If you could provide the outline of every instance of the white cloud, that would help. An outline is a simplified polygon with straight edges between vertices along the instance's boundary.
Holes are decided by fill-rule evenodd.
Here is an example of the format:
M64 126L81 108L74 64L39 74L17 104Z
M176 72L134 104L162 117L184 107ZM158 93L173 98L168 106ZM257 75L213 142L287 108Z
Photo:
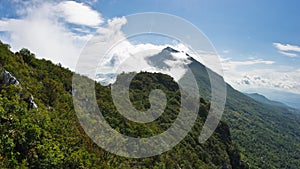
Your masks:
M33 1L32 3L24 3L22 11L18 11L19 14L23 14L17 19L0 19L0 31L6 32L6 34L0 36L11 45L14 52L24 47L30 49L39 58L45 58L51 60L55 63L59 63L74 70L76 62L82 48L85 44L92 36L91 32L86 28L94 29L93 27L99 26L103 21L100 14L84 4L71 1L66 1L57 3L53 3L37 1ZM78 26L72 28L68 23L71 23ZM81 33L74 33L75 29Z
M100 14L96 11L92 9L88 6L82 3L78 3L74 1L66 1L59 3L56 8L57 8L58 14L59 15L64 18L67 22L75 24L83 25L88 26L98 26L103 23L103 19L102 19Z
M186 71L185 64L187 64L187 57L185 53L188 48L181 44L172 44L156 45L149 43L144 43L134 44L129 41L125 36L121 30L122 26L123 26L127 23L126 18L122 17L123 18L115 18L108 21L108 26L103 28L99 29L100 36L94 37L96 40L96 44L92 43L88 46L89 50L85 51L87 53L87 57L92 58L85 64L81 67L85 70L88 66L92 71L93 69L88 63L100 62L97 69L97 74L114 74L124 72L130 72L134 71L137 72L142 71L155 72L159 72L167 74L171 76L176 80L178 80L183 76ZM171 64L171 62L166 60L165 64L169 65L171 67L168 69L161 69L148 64L147 57L152 56L160 52L168 46L181 51L186 51L174 54L173 55L174 59ZM101 78L96 80L102 80L107 83L111 83L115 80L114 78L110 79L105 79ZM94 72L89 72L88 69L85 74L93 78L95 76ZM93 56L89 55L89 53L95 54L93 53L97 50L102 52L97 52L97 55ZM109 51L105 51L107 47L111 49ZM102 57L101 61L99 62L99 56ZM86 71L83 70L79 72Z
M293 45L287 44L277 43L273 43L273 44L278 50L285 51L291 51L300 52L300 46Z
M229 58L223 58L222 61L223 70L225 71L230 70L235 70L239 67L244 66L251 66L255 65L260 64L270 65L276 63L273 61L258 59L254 59L243 61L234 61Z
M280 53L287 56L292 57L297 57L298 55L294 53L287 52L283 51L279 51L279 53Z
M245 76L237 83L241 83L242 86L243 81L247 80L251 83L249 84L251 88L260 88L275 89L283 91L286 91L294 93L300 93L300 77L299 72L295 71L283 72L285 71L280 71L272 69L258 69L247 73L247 76Z
M182 55L178 54L174 54L174 62L168 62L164 63L171 67L167 70L156 68L152 66L146 61L148 56L151 56L160 52L160 51L168 46L172 47L178 50L185 51L189 49L182 44L171 44L157 45L145 42L136 44L132 43L127 39L125 34L122 32L122 28L127 22L125 17L109 19L107 25L104 27L102 27L97 30L98 34L96 35L88 42L81 55L83 59L80 61L80 65L77 67L76 71L83 73L91 78L95 78L98 80L100 80L111 83L115 80L114 78L110 79L105 79L102 75L107 74L117 74L122 72L141 71L156 72L160 72L168 74L173 77L177 80L185 73L185 69L182 65L186 64L185 60L187 56L181 52ZM96 75L102 74L100 78L96 78ZM95 63L100 63L96 66Z
M291 92L300 94L300 76L299 69L296 70L292 68L288 67L276 67L273 65L274 61L268 61L260 59L250 60L242 62L243 61L235 61L231 59L226 58L222 60L223 64L225 81L232 85L235 88L242 91L246 91L252 88L253 89L263 88L268 89L274 89L278 90ZM259 67L261 64L266 66Z
M277 43L273 43L273 46L279 50L279 54L280 53L286 56L292 57L296 57L299 56L295 53L290 53L293 52L300 52L300 46L293 45L287 44Z
M152 55L166 47L166 45L140 44L133 44L125 38L125 36L121 29L127 22L126 17L108 19L106 28L100 25L105 21L101 18L101 14L93 10L85 4L68 1L55 3L38 3L28 6L21 11L22 17L18 19L0 19L0 31L8 32L10 36L7 40L14 51L18 50L25 47L36 53L36 57L49 59L56 63L60 62L64 65L74 70L76 62L82 48L90 38L96 42L95 46L90 46L90 52L96 54L92 61L99 62L99 55L106 56L105 60L115 57L116 63L120 63L128 58L137 54L143 54L143 56ZM274 64L274 61L258 59L253 58L245 61L238 61L227 58L221 58L225 80L236 88L242 90L251 87L264 88L271 88L288 91L296 93L300 93L300 70L288 70L290 71L281 70L269 66ZM222 71L222 67L214 67L215 63L215 59L210 59L219 57L214 53L208 53L197 51L200 56L200 61L218 73ZM295 57L295 53L289 52L300 52L300 46L277 43L272 44L282 53L291 57ZM102 51L98 46L112 46L117 43L121 39L125 39L107 54L106 51ZM168 72L179 72L182 70L178 62L166 63L174 67ZM192 55L192 53L181 43L176 46L168 45L176 49L187 52ZM101 36L92 38L91 29L96 30ZM71 27L66 23L71 23L77 25L76 27ZM136 61L139 67L146 62L140 62ZM78 13L73 12L74 8L78 9ZM178 60L183 56L175 56ZM108 63L101 62L102 66ZM259 69L258 66L265 66ZM228 50L223 52L228 54Z

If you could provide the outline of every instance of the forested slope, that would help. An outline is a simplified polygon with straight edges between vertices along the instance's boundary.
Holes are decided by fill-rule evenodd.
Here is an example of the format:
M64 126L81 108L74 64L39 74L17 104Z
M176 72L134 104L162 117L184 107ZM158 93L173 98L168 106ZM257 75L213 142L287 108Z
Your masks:
M232 132L232 138L238 145L242 154L242 159L248 162L251 168L291 168L295 169L299 168L300 164L300 114L288 108L276 106L259 102L251 98L236 90L227 83L227 95L225 109L222 119L229 125ZM192 59L193 61L189 66L193 72L198 83L201 96L206 100L210 100L210 82L208 74L209 69L206 69L204 65Z
M228 125L222 121L210 140L202 144L198 143L199 134L210 105L202 99L198 117L192 130L182 142L169 151L157 156L141 159L130 159L117 156L98 147L85 133L79 123L73 108L72 97L72 79L73 73L69 70L43 59L39 61L28 49L23 49L16 53L11 52L8 45L0 43L0 54L1 72L7 71L18 80L18 84L8 84L2 75L1 79L0 98L0 168L231 168L246 168L245 164L241 161L239 151L232 141ZM175 98L167 104L168 109L162 118L146 127L143 125L124 120L116 111L111 101L110 92L110 86L106 87L96 84L97 97L99 108L103 108L103 114L112 127L123 133L138 137L145 137L159 133L169 126L176 116L179 103ZM133 103L138 109L147 109L149 105L147 98L150 90L155 86L167 92L176 96L178 88L172 78L166 75L160 74L140 73L134 81L131 88ZM145 85L145 80L149 85L142 88L140 84ZM139 103L140 98L145 102ZM32 106L33 102L38 107Z

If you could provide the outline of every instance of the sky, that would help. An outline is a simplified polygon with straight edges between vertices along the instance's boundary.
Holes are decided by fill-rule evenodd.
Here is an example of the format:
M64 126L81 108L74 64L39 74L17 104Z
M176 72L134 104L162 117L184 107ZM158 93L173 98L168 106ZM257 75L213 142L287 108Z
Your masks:
M85 45L95 34L100 32L110 36L124 36L120 29L127 23L125 16L137 13L148 12L158 12L171 14L182 18L193 24L203 32L213 45L221 61L225 81L240 91L264 91L264 89L289 92L300 94L300 24L299 20L300 12L300 1L295 0L285 1L269 1L249 0L245 1L231 0L222 1L212 0L190 0L186 1L174 0L165 1L157 0L133 0L129 1L121 0L88 0L66 1L50 0L46 1L38 0L0 0L0 40L11 45L12 51L17 51L24 47L35 53L37 58L43 58L51 60L55 63L60 63L64 66L74 70L79 55ZM131 42L131 47L136 47Z

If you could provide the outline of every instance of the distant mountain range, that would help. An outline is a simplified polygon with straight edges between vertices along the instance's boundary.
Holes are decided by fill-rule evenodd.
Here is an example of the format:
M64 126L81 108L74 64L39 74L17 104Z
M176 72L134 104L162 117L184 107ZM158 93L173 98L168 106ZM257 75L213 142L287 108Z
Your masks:
M265 103L270 105L284 107L289 107L283 103L276 101L269 100L269 99L262 95L257 93L245 93L245 95L246 95L257 101L262 102L260 103Z
M287 92L277 90L269 89L261 89L257 88L259 89L250 89L243 91L246 93L259 93L263 95L268 97L271 100L275 101L280 102L288 106L289 107L294 108L300 110L300 94L298 94Z
M244 94L251 98L261 103L268 104L274 106L276 106L288 109L290 111L288 112L300 113L300 107L297 106L299 105L293 106L293 104L290 104L288 105L284 103L278 101L274 101L269 99L263 95L256 93L246 93ZM297 98L296 100L298 100Z

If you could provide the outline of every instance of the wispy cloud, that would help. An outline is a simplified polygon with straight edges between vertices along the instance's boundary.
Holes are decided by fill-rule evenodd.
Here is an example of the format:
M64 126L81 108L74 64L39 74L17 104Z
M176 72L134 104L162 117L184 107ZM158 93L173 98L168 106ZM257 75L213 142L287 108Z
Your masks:
M287 44L277 43L273 43L273 46L279 50L279 54L280 53L286 56L292 57L296 57L299 56L295 53L293 52L298 52L299 54L300 50L300 46Z
M300 46L293 45L287 44L277 43L273 43L274 46L278 49L282 51L291 51L300 52Z
M293 57L297 57L298 55L294 53L287 52L283 51L280 51L278 52L286 56Z
M243 61L234 61L230 59L228 61L228 58L226 63L225 61L225 65L235 68L239 66L247 66L252 65L263 64L270 65L275 63L274 61L259 59L254 59ZM225 60L226 62L226 59Z

